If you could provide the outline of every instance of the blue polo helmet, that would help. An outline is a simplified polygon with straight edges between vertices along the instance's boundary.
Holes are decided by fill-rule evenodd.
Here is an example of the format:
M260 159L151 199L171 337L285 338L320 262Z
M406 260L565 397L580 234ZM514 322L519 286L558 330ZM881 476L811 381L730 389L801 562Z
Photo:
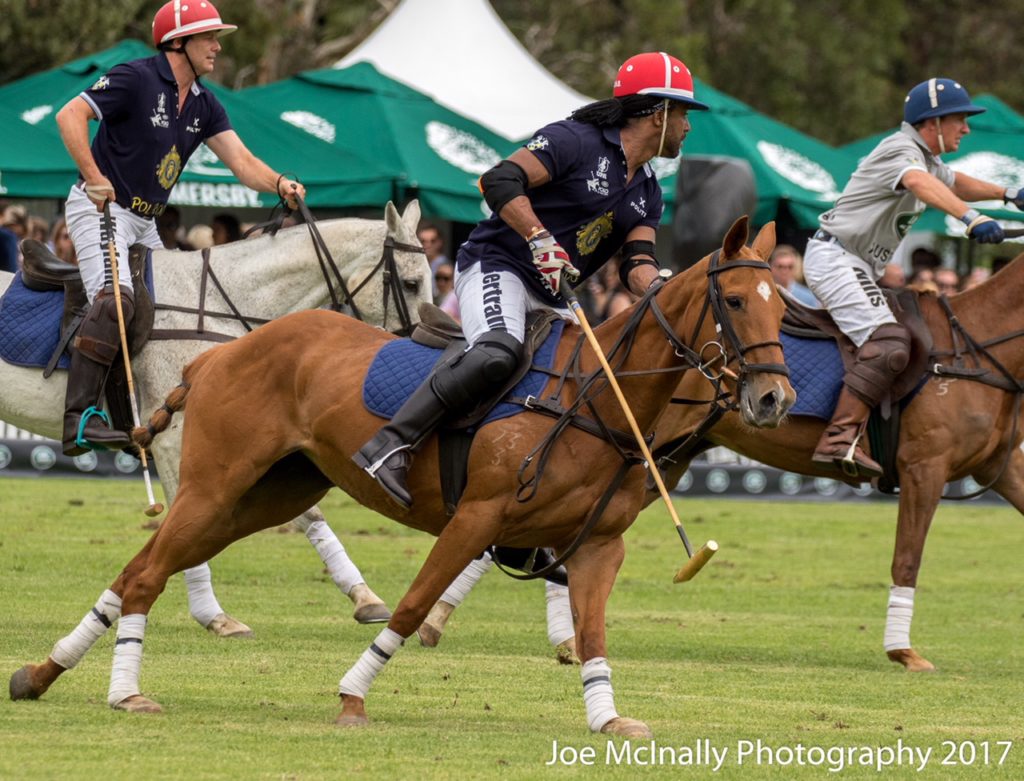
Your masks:
M947 78L932 78L913 87L906 96L904 110L904 120L913 126L925 120L960 113L969 115L980 114L987 109L972 103L969 95L959 82Z

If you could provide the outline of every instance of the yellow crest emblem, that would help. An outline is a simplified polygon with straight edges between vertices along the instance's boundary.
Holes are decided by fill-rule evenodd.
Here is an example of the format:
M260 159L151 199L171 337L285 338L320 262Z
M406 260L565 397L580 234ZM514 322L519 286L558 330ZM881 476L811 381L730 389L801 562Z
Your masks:
M170 190L175 184L182 170L182 160L175 146L172 146L171 150L167 153L157 166L156 173L159 184L166 190Z
M611 233L613 224L613 212L609 211L580 228L577 232L577 249L580 256L590 255L597 247L603 238Z

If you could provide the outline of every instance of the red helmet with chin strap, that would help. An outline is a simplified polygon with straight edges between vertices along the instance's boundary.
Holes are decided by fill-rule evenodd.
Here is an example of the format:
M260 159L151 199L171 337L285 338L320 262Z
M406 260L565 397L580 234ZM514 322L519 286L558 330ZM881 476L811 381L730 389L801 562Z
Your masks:
M649 52L635 55L627 60L620 68L614 82L613 97L621 97L632 95L647 95L685 103L688 108L696 110L708 110L709 106L695 99L693 80L691 73L682 61L663 52Z
M220 31L225 34L235 31L237 26L223 23L215 6L208 0L170 0L159 9L154 18L152 28L154 45L158 48L174 39L214 31Z

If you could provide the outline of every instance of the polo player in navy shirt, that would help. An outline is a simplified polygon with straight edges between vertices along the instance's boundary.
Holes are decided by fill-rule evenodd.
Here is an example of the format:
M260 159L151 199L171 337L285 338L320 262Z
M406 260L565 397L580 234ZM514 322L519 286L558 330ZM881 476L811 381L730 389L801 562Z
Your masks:
M353 457L399 504L408 509L413 501L406 484L411 452L432 433L443 418L457 416L503 385L515 370L523 343L527 312L549 308L572 319L558 290L562 273L575 284L597 271L615 252L622 251L621 276L624 284L639 295L660 275L655 253L655 231L663 212L662 192L648 161L656 157L676 158L690 126L687 111L708 108L694 98L692 75L681 61L664 53L654 52L633 56L619 69L611 98L581 107L569 119L545 126L523 147L480 177L480 187L493 214L478 225L458 252L455 285L468 349L437 368L381 430Z
M78 167L81 179L70 191L65 210L68 229L76 249L85 290L91 306L75 340L68 380L63 438L64 454L77 455L94 448L123 448L131 442L125 432L109 429L95 413L107 373L119 350L119 335L108 249L109 236L101 214L108 200L118 267L125 323L134 315L134 301L127 254L129 246L139 242L153 249L163 248L154 219L164 211L170 194L191 154L204 142L244 185L261 192L276 192L295 206L294 195L305 196L304 186L280 175L252 154L232 128L223 106L199 81L213 71L220 44L218 38L238 28L223 22L211 1L172 0L161 7L153 20L153 42L161 52L152 57L118 65L57 112L56 120L64 143ZM99 119L99 130L90 146L88 122Z

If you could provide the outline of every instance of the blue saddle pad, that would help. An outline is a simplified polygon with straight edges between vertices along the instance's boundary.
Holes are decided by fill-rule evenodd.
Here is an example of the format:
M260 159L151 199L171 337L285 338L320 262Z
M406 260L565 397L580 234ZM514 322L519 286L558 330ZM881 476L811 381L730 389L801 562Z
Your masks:
M376 355L364 381L363 398L366 408L373 414L390 419L409 396L427 377L443 351L418 344L406 338L387 342ZM549 335L534 356L533 365L550 369L565 322L557 319L553 324ZM514 397L538 396L542 391L550 375L530 370L508 395ZM521 405L502 401L491 410L480 425L525 411Z
M59 341L64 302L63 290L49 291L35 291L25 287L20 270L0 300L0 360L15 365L33 368L45 368ZM149 291L153 293L152 253L148 252L144 272L145 283ZM67 369L71 360L66 351L59 360L56 368Z
M783 333L779 335L783 346L786 364L790 372L790 382L797 394L797 399L789 414L810 416L824 420L830 420L839 397L844 375L844 368L837 344L833 339L807 339Z

